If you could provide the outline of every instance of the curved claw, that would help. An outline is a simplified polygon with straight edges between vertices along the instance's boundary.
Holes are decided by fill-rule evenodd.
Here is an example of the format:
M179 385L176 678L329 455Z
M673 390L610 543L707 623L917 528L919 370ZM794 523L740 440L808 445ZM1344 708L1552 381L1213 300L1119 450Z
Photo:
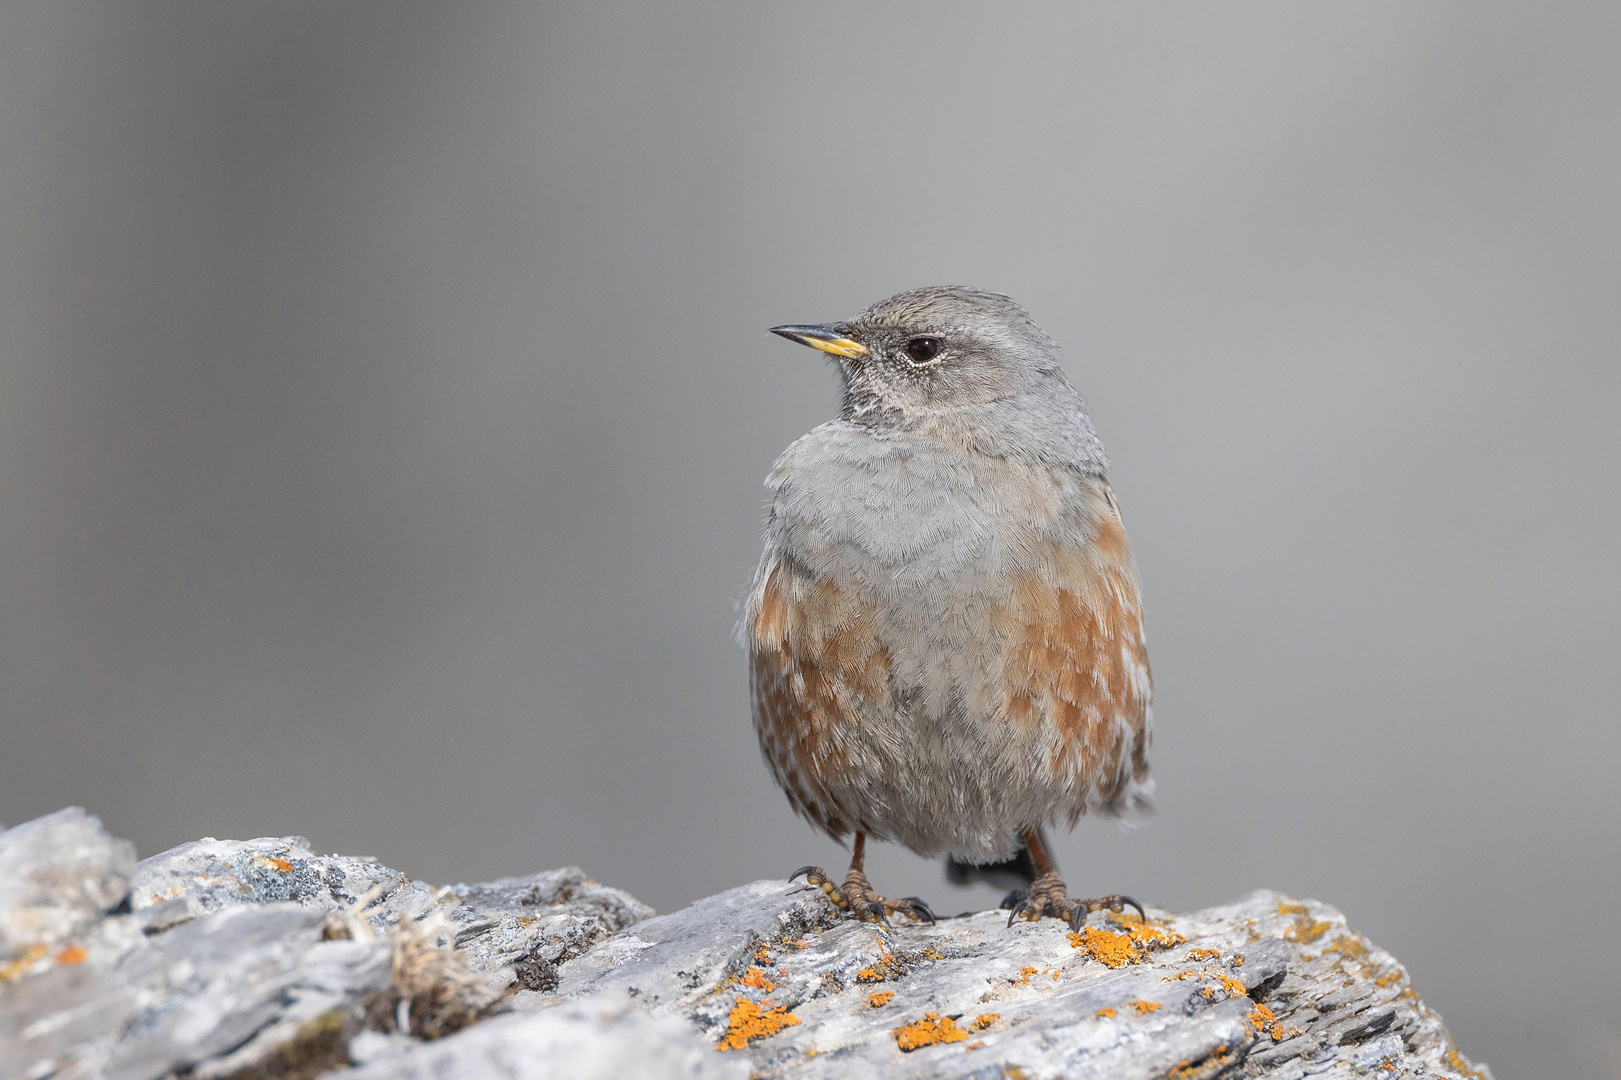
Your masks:
M820 873L820 867L813 864L802 867L793 872L787 880L791 883L800 876L815 873Z
M937 922L937 918L930 907L919 897L914 896L903 898L908 910L919 919L932 925Z
M1031 910L1031 905L1028 898L1022 898L1010 911L1009 920L1008 918L1007 927L1011 927L1016 919L1023 915L1029 910Z
M1070 933L1079 933L1084 925L1087 914L1086 909L1084 905L1078 905L1072 913L1069 920Z
M1118 910L1128 905L1135 909L1139 915L1140 921L1146 922L1146 914L1141 904L1132 897L1123 894L1115 896L1119 906L1114 910Z
M873 917L872 920L886 927L890 926L887 917L884 904L878 901L870 902L865 905L869 915Z

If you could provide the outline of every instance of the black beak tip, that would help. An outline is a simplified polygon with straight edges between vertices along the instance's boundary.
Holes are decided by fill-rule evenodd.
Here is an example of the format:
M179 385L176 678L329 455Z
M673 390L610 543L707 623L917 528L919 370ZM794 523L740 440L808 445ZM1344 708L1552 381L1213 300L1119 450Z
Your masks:
M866 347L850 339L850 328L844 323L822 324L790 324L770 328L770 332L825 353L848 358L864 355L867 351Z
M824 340L839 336L838 327L834 324L787 324L769 328L769 332L803 344L806 339Z

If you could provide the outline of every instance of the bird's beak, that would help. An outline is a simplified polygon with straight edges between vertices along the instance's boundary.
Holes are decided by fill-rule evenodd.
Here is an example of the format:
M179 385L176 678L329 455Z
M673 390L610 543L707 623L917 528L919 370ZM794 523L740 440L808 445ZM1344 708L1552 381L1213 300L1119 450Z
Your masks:
M841 322L815 325L784 325L771 328L771 332L821 351L846 358L855 358L868 354L868 348L849 337L849 327Z

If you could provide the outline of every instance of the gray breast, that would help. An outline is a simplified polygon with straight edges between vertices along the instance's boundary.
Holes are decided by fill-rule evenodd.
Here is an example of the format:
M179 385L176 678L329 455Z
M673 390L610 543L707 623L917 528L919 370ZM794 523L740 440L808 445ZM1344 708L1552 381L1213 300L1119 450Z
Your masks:
M931 438L905 433L877 433L839 420L817 428L787 448L768 482L775 492L768 532L768 548L803 573L857 594L873 608L880 638L889 654L898 692L943 709L950 702L979 699L983 684L999 667L1002 646L989 610L1005 601L1014 573L1034 566L1044 542L1070 526L1070 510L1081 502L1079 477L1042 466L979 454Z

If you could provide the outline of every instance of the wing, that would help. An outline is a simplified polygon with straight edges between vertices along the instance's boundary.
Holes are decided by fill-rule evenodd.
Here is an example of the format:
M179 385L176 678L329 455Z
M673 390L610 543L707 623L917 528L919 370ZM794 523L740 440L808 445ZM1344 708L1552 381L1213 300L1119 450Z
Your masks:
M780 558L771 558L763 567L745 616L744 635L749 649L754 723L764 759L796 811L839 841L856 826L832 794L849 774L853 756L863 752L850 736L850 725L870 712L869 705L888 698L889 656L876 637L872 610L828 581L815 581Z
M1009 603L999 614L1000 629L1007 641L1002 674L1002 712L1009 722L1029 726L1037 737L1049 778L1072 792L1069 825L1087 811L1129 816L1151 811L1153 784L1148 758L1152 735L1152 688L1137 573L1117 503L1106 482L1099 480L1087 494L1079 537L1049 542L1035 552L1028 569L1015 574Z

